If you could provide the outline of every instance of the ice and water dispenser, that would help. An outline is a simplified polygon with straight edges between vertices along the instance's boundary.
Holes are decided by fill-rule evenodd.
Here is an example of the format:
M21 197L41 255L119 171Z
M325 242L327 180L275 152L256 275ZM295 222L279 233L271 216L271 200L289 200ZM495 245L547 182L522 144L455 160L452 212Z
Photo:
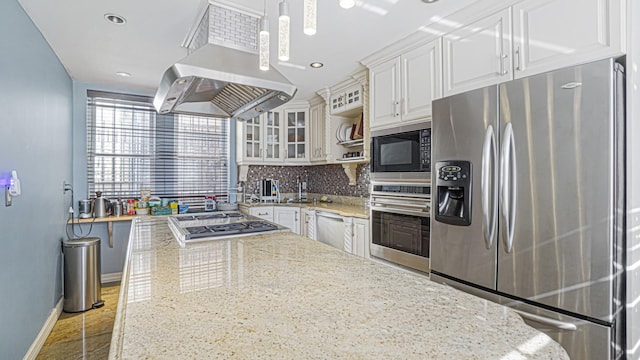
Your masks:
M471 224L471 206L472 184L472 164L468 161L441 161L436 163L436 169L437 173L436 186L437 205L435 219L440 222L453 225L467 226Z

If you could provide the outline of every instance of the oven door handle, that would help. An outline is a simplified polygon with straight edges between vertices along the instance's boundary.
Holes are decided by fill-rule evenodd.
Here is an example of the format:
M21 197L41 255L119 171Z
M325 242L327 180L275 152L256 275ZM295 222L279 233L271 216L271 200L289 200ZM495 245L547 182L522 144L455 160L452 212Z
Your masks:
M371 204L392 205L404 207L417 208L427 208L428 204L424 203L424 201L420 201L422 202L421 204L411 203L403 201L396 201L385 199L384 199L377 198L370 201Z
M376 211L395 214L400 214L413 216L424 217L429 217L430 213L430 208L427 208L427 211L418 211L410 209L397 208L389 207L371 206L371 211Z
M389 193L377 191L373 191L370 193L371 197L377 197L394 199L398 199L403 200L408 199L416 201L420 201L429 200L432 196L428 194L421 194L403 193L401 194L406 194L401 196L395 195L389 195Z

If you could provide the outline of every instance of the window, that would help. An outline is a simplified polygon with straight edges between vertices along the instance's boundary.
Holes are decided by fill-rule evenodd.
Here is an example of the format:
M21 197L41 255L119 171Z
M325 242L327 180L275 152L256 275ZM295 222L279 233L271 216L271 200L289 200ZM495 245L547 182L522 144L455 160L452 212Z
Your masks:
M140 190L150 190L153 196L182 200L186 204L197 208L202 206L204 194L226 199L229 181L229 120L214 118L173 114L163 115L156 113L150 98L88 91L87 119L88 189L90 197L100 190L106 198L140 198Z

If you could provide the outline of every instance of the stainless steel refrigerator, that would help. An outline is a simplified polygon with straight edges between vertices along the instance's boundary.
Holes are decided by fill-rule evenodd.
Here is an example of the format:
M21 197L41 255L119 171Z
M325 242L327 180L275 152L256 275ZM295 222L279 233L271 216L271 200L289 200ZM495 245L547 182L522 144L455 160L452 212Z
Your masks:
M433 104L432 135L434 168L432 174L431 279L512 307L530 325L539 329L558 341L574 359L614 359L623 356L624 342L623 258L624 240L624 84L623 67L612 58L504 83L437 100Z

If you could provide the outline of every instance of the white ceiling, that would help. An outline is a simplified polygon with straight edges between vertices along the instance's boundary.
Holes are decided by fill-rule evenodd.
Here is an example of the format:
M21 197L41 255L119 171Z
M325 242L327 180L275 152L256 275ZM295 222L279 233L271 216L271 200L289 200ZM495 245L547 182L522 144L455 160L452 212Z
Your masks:
M113 0L107 1L85 0L18 0L49 43L73 79L81 82L120 87L153 94L165 70L179 59L187 55L187 51L180 46L206 4L207 0ZM421 26L429 24L432 17L445 15L479 0L442 0L429 5L420 0L358 0L354 8L347 10L340 8L337 0L318 0L318 17L317 34L313 36L304 35L302 29L302 0L289 0L291 21L291 56L289 63L306 66L304 70L277 64L277 13L279 0L267 0L267 14L270 20L272 65L298 87L297 99L310 99L319 89L337 84L361 68L359 60L417 31ZM260 0L238 0L231 3L259 12L263 11L264 2ZM103 19L106 12L123 16L128 21L123 25L114 25ZM312 69L307 65L318 60L326 65L320 69ZM133 74L129 79L115 75L119 71Z

